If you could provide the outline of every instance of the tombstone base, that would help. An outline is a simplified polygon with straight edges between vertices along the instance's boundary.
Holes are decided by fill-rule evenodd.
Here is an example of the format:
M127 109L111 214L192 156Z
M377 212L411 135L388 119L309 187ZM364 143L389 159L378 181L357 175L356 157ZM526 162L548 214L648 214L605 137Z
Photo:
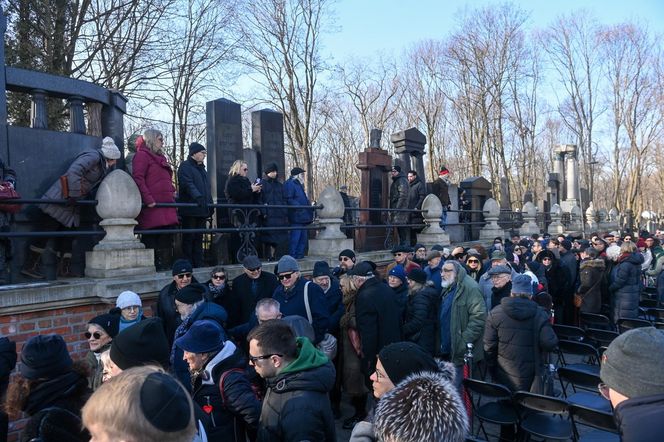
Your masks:
M96 250L86 252L86 261L85 276L93 278L101 278L140 275L156 272L154 264L154 249L142 249L136 248L134 249Z
M352 239L344 238L342 239L315 239L309 240L308 247L308 256L315 257L324 257L328 260L331 256L336 257L338 253L345 249L349 249L353 250L354 246L354 243Z
M429 250L432 246L436 245L440 245L445 247L450 245L450 238L449 234L442 230L438 233L417 233L417 242L425 246Z
M547 232L551 235L563 234L564 232L564 227L561 223L557 222L552 222L549 226Z
M497 237L504 238L505 236L505 230L498 228L500 229L490 229L485 227L480 230L479 235L479 239L482 240L489 240L492 242Z
M534 234L541 234L540 229L538 225L536 224L532 225L531 226L529 222L528 224L518 229L520 237L530 236Z

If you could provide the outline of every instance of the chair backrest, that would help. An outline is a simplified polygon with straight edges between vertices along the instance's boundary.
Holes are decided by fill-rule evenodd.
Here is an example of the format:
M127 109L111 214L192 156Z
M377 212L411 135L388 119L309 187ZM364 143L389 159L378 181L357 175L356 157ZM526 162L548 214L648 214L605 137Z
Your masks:
M601 382L601 378L597 375L584 370L579 370L567 367L558 367L557 372L558 376L562 383L570 383L575 387L580 387L589 391L595 392L599 395L597 387Z
M656 328L662 330L664 330L664 322L656 322L652 325Z
M589 357L589 363L594 365L599 363L599 354L596 348L589 344L574 341L564 340L559 340L558 346L559 354L565 366L567 363L564 358L564 354L569 354L585 356Z
M657 299L644 298L640 300L639 305L640 307L645 308L654 308L658 307L659 303Z
M558 324L554 324L553 327L554 331L559 339L563 339L573 341L582 341L584 337L584 330L578 327L562 325Z
M570 407L570 414L574 423L589 426L597 429L614 433L619 433L612 413L610 413L579 405L572 404Z
M618 329L620 333L624 333L624 332L635 328L646 327L650 327L652 324L648 321L639 319L627 318L620 318L617 322Z
M506 386L499 384L487 382L469 378L465 378L463 381L463 385L470 391L479 395L494 398L499 400L504 399L511 400L512 394L510 390Z
M610 321L608 317L604 315L584 312L580 312L580 320L582 325L586 327L593 328L610 329L611 325Z
M597 347L602 346L608 346L619 334L613 331L593 328L587 328L586 331L586 341L595 343Z
M649 308L647 311L647 315L650 321L664 321L664 309L660 308Z
M565 400L548 396L540 395L523 391L519 391L514 394L514 401L522 407L530 410L560 415L567 414L569 410L569 403Z

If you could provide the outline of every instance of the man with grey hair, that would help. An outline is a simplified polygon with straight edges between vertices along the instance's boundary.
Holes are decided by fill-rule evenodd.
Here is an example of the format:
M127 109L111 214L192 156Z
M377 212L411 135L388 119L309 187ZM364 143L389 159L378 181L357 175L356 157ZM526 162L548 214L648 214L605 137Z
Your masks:
M353 269L348 273L358 290L356 296L356 317L357 329L360 335L362 348L361 361L361 369L367 388L372 389L372 383L369 377L375 370L377 354L385 345L401 341L401 330L402 320L398 303L394 292L385 284L374 276L374 270L370 263L364 261L355 265Z
M266 298L258 301L255 311L258 325L262 324L267 321L277 319L281 319L289 324L294 334L298 337L306 337L313 342L315 338L315 336L313 328L306 318L298 315L292 315L284 317L280 310L280 303L274 299L270 298Z
M454 260L448 260L442 267L442 278L441 283L442 289L439 316L440 329L439 334L440 342L437 352L443 359L448 360L454 364L457 372L455 381L459 390L463 379L464 356L468 343L473 343L473 364L476 365L483 357L482 340L487 310L484 299L477 283L474 279L467 275L464 267Z

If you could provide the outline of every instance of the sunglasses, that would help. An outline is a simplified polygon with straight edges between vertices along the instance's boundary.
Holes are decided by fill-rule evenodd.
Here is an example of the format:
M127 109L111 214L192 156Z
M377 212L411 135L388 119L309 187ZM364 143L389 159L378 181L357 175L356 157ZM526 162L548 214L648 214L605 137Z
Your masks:
M212 278L218 280L225 280L226 278L226 276L224 275L214 274L216 275L212 275Z
M341 257L340 256L339 261L350 261L351 259L347 257Z
M470 259L466 261L469 263L479 263L479 260L474 259Z
M274 353L275 354L270 354L258 356L249 356L248 358L251 363L255 365L258 360L264 360L269 358L273 356L283 357L283 355Z
M178 279L190 278L192 277L192 273L182 273L184 274L180 274L176 275Z
M85 332L84 334L85 338L89 340L92 337L97 340L102 338L102 337L101 333L97 332L92 333L88 332Z
M282 274L278 275L278 279L281 280L290 279L292 276L294 272L289 272L291 273Z
M261 267L257 267L255 268L248 268L247 271L251 272L255 272L261 270Z

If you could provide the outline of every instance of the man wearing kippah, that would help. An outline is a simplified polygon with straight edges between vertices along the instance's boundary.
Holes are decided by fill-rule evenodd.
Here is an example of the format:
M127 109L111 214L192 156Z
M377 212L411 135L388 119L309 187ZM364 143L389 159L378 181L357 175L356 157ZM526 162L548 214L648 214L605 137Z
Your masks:
M623 442L654 442L662 440L661 423L664 419L664 332L653 327L632 329L620 335L609 345L602 357L600 376L603 382L599 387L600 393L611 402L614 409L614 416Z

